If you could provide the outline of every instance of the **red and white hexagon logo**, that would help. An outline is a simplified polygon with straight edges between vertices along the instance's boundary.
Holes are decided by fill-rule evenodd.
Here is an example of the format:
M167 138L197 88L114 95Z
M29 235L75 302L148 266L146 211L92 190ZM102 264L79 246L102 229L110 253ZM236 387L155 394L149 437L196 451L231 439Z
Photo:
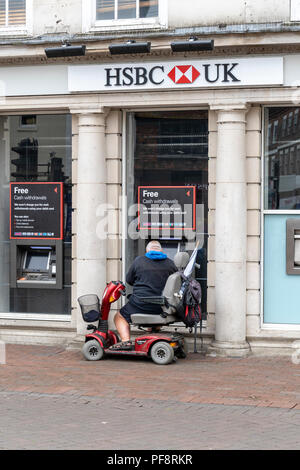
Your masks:
M194 82L200 75L200 72L192 65L177 65L179 66L174 66L168 75L169 77L174 83L179 84L190 84Z

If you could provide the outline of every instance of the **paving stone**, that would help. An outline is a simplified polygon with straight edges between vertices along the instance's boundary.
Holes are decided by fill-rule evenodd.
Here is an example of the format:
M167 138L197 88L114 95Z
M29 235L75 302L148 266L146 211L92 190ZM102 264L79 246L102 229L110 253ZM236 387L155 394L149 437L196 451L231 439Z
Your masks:
M167 366L158 366L146 359L124 359L108 358L95 363L85 361L79 351L66 351L61 348L38 346L6 345L6 364L0 366L0 449L101 449L114 450L147 449L151 450L210 449L300 449L300 366L293 364L289 357L251 357L240 359L212 358L190 353L188 358Z

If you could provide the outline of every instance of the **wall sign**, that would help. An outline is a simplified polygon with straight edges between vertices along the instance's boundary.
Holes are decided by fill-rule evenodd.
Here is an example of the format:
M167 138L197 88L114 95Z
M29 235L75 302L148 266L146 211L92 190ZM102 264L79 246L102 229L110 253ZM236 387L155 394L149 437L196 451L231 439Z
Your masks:
M263 85L283 85L283 57L250 57L248 58L230 58L203 60L195 59L160 62L144 62L113 64L115 63L96 65L73 65L68 68L68 86L70 92L87 91L106 91L110 92L118 90L166 89L202 87L254 86Z
M10 239L63 239L63 183L22 183L10 183Z
M195 219L196 205L196 186L138 186L138 230L158 229L173 230L177 229L186 230L195 230L196 218Z

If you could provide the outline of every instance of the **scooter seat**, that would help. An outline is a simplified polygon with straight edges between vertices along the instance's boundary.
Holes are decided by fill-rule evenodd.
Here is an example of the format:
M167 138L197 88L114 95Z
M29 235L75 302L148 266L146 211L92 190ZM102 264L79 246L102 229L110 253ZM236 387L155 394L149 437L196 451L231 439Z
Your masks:
M153 315L149 314L135 313L137 314L132 314L131 317L132 324L137 325L167 325L174 322L179 321L174 315L169 315L165 318L160 315Z

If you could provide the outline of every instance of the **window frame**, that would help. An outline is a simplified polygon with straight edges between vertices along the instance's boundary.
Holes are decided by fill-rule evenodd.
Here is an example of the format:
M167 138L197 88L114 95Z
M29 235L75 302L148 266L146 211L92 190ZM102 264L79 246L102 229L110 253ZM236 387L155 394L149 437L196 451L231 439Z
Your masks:
M94 31L118 30L143 29L167 28L167 0L158 0L158 17L142 18L115 19L113 20L96 20L96 0L82 0L82 25L83 33Z
M17 25L5 26L0 26L0 37L5 36L9 36L13 34L14 36L18 35L22 36L25 35L32 34L32 25L33 21L32 17L33 9L33 0L26 0L25 13L26 17L25 24L23 25L15 26Z

